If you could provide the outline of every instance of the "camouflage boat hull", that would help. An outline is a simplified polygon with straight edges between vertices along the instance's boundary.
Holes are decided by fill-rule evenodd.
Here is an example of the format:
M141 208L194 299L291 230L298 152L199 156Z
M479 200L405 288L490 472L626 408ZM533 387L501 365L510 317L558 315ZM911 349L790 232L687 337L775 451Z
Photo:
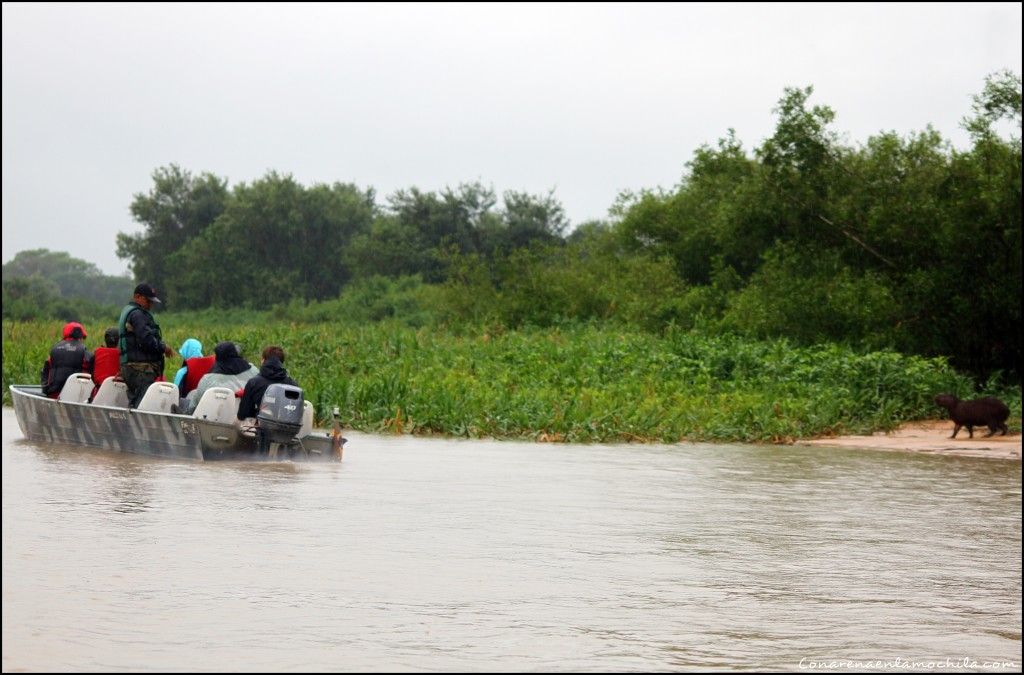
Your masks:
M199 419L192 416L59 401L43 396L39 386L11 384L10 389L18 423L23 434L30 440L86 446L134 454L201 461L233 459L239 460L266 461L269 455L258 451L255 438L234 425ZM311 434L296 439L286 446L278 447L275 459L291 459L297 461L340 461L345 439L339 438L336 446L331 433L315 429Z

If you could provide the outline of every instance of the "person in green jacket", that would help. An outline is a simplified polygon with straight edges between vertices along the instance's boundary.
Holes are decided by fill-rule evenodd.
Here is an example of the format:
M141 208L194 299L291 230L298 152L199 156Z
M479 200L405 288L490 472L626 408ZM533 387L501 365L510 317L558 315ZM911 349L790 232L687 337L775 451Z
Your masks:
M135 289L132 300L122 310L118 325L121 375L127 386L130 407L136 408L150 385L163 375L164 367L164 358L174 355L173 349L162 340L161 330L150 311L154 303L161 303L154 288L149 283L140 283Z

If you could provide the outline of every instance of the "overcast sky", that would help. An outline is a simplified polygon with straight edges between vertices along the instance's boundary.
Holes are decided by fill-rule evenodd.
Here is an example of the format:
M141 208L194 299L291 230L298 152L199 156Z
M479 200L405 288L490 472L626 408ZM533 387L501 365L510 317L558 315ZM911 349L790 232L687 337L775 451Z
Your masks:
M554 191L573 224L605 216L620 190L674 186L700 144L713 143L732 127L749 151L772 133L773 109L786 86L815 86L811 103L829 105L836 113L834 128L856 144L885 129L907 134L931 124L957 147L966 147L967 135L958 127L988 74L1007 67L1020 74L1022 57L1021 3L921 4L280 4L20 4L2 4L3 262L32 247L69 252L114 275L128 268L115 254L116 233L142 231L128 211L133 194L151 189L153 169L173 163L197 174L208 170L235 185L277 170L307 185L340 181L377 189L378 201L399 188L441 189L477 179L497 190Z

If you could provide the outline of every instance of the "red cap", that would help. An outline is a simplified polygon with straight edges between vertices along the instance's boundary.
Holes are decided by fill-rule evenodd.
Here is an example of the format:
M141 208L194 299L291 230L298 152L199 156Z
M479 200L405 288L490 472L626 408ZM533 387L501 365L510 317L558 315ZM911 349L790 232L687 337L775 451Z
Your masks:
M63 339L70 339L74 338L79 339L87 337L87 334L83 326L77 322L68 322L63 328ZM76 328L80 335L75 334Z

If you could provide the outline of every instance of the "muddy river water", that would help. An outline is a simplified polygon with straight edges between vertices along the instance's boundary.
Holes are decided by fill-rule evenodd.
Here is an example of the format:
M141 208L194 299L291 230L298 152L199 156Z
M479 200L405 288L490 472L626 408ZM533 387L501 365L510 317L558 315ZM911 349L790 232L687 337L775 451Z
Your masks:
M957 669L1021 670L1021 463L1017 462L809 447L694 445L570 445L377 436L349 432L342 465L193 463L154 459L24 441L11 408L3 409L3 670L498 671L579 671L743 669L842 670L850 663L948 663Z

